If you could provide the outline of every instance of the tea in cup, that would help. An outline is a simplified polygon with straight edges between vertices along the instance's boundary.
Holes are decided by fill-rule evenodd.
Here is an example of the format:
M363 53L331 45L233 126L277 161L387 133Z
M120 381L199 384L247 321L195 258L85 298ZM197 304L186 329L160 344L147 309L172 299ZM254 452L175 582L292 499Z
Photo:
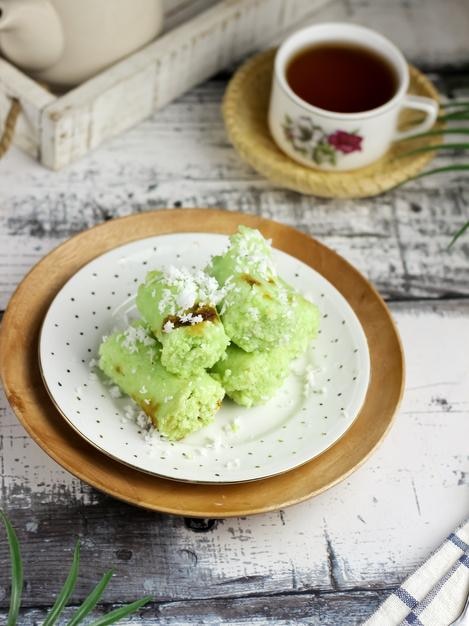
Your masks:
M276 55L268 121L271 133L278 146L290 157L306 166L332 171L350 170L368 165L381 157L389 148L392 142L429 129L434 125L438 112L438 103L430 98L406 94L409 87L409 69L404 57L394 44L380 34L365 27L343 23L326 23L308 27L293 34L281 45ZM397 131L399 113L406 108L417 109L426 113L425 119L419 124L404 132Z

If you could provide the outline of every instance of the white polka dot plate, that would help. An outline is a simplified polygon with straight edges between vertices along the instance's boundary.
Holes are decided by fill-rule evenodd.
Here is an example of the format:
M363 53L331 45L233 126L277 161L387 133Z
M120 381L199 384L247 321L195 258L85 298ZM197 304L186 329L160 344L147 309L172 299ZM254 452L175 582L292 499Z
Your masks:
M329 282L309 266L284 252L274 249L274 258L279 274L319 306L321 317L320 333L305 355L295 363L285 384L269 402L262 406L246 409L225 398L213 424L179 442L170 442L147 433L144 424L130 419L132 401L125 397L119 397L94 365L101 338L136 314L132 303L136 288L150 269L171 265L203 268L211 255L221 252L227 245L227 236L209 233L177 233L146 238L116 248L93 260L72 276L55 297L45 317L40 336L39 354L42 376L51 397L61 414L78 433L102 452L125 464L154 475L190 482L219 483L243 482L264 478L285 472L309 461L333 445L349 428L358 414L365 398L370 376L370 358L365 334L350 305Z

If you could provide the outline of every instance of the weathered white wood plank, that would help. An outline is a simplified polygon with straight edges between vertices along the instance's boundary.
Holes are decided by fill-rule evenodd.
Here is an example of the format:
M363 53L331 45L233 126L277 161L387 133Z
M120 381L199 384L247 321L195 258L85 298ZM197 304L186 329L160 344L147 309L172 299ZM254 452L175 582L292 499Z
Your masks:
M208 206L255 213L293 225L310 233L336 249L368 276L386 297L396 298L435 297L453 295L469 296L469 239L463 239L448 253L446 248L451 236L469 217L469 178L462 175L443 176L416 181L385 195L356 201L326 200L308 197L274 187L241 161L227 140L220 111L220 102L225 85L225 80L213 80L195 89L131 131L118 137L70 168L58 173L49 172L17 151L11 151L0 164L0 307L4 308L11 293L25 272L47 252L69 236L106 219L148 209L176 206ZM456 161L453 154L437 159L436 164L444 165ZM457 95L464 96L464 89L451 82ZM444 80L440 79L441 88L446 89Z
M307 593L264 597L256 597L165 603L150 605L142 610L138 615L128 618L121 623L127 626L135 626L139 624L153 624L161 626L291 626L295 623L299 626L357 626L369 617L389 592L385 591L358 591L353 593L347 592L334 592L320 595ZM21 626L35 626L43 621L46 610L31 609L21 612ZM70 618L74 608L63 613L66 618ZM92 615L99 617L105 612L102 608ZM0 620L7 615L0 611Z
M443 2L435 0L337 0L322 10L315 16L315 20L322 21L344 20L359 23L378 30L391 39L400 47L408 58L423 68L431 68L439 66L450 67L467 64L469 43L467 36L469 29L469 8L466 0L447 0Z
M216 598L249 595L384 588L398 584L435 547L468 512L467 426L469 413L467 350L469 339L469 302L392 304L406 352L408 375L403 404L391 433L368 462L343 483L312 500L280 512L217 522L206 532L194 532L197 526L176 517L152 514L125 505L92 490L60 469L26 436L3 399L0 423L1 502L7 509L29 554L25 606L36 606L52 600L66 560L70 559L76 535L82 537L84 570L75 598L83 598L99 571L115 565L119 572L107 596L108 601L128 601L147 591L159 601ZM0 545L0 572L6 571L7 549L4 541ZM6 606L7 581L0 579L0 604ZM49 576L43 577L43 558L47 557Z
M164 19L163 32L169 31L207 9L214 5L219 0L163 0Z

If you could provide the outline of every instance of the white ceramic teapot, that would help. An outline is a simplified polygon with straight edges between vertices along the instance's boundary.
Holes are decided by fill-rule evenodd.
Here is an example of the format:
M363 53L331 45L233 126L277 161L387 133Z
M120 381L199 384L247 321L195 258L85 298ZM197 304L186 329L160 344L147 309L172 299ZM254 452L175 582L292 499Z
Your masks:
M153 39L161 31L163 16L162 0L0 0L0 53L36 78L56 86L67 87L81 83L111 64L129 54Z

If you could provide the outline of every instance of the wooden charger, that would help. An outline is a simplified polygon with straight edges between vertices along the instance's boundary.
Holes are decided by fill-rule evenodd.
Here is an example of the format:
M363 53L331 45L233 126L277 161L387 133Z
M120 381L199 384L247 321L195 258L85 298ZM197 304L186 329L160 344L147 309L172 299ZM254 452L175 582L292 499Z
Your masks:
M187 516L216 518L248 515L282 508L302 501L325 490L346 477L364 462L387 433L401 398L404 381L403 354L398 334L386 305L368 281L342 257L307 235L287 226L256 216L210 209L182 209L149 212L110 221L75 236L51 252L32 269L15 291L5 314L0 331L0 372L8 399L18 418L35 441L63 467L79 478L100 490L129 503L150 509ZM272 238L274 246L313 267L335 286L349 302L363 326L369 346L371 361L371 378L365 402L358 416L344 436L324 453L302 466L279 476L241 484L221 485L194 484L159 478L131 468L108 457L81 438L67 423L52 404L41 378L38 362L38 338L43 318L54 296L74 273L94 258L120 245L154 235L181 232L233 233L240 223L258 229L268 238Z

